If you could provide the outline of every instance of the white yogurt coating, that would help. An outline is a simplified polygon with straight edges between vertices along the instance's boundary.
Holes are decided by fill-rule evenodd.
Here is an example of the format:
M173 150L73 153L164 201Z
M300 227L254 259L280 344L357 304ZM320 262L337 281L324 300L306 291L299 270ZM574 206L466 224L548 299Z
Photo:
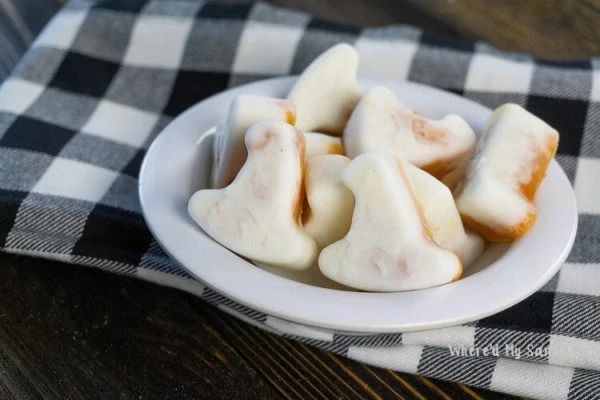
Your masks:
M459 212L472 218L482 224L494 227L508 227L517 226L532 213L536 212L534 205L521 193L520 185L529 183L536 168L536 159L542 154L548 154L548 144L558 141L558 132L542 120L516 104L506 104L496 109L488 121L485 132L478 144L476 154L469 164L466 177L456 199Z
M317 131L340 136L353 109L361 97L361 91L357 82L357 72L359 57L354 47L343 43L334 46L323 53L312 62L302 73L289 94L288 99L295 103L297 111L297 121L296 126L304 132Z
M211 180L211 188L222 188L231 183L246 161L247 151L244 142L247 130L256 123L267 120L278 120L294 124L295 117L295 106L288 100L252 95L241 95L232 102L229 109L227 119L217 128L213 149L214 159Z
M405 160L421 168L426 169L435 165L443 165L446 170L443 174L449 173L453 166L465 158L469 158L475 146L476 138L474 132L466 121L457 115L449 115L438 121L428 119L414 113L398 101L392 91L386 87L376 86L364 95L354 110L344 132L343 143L346 154L352 159L365 152L375 151L389 154L400 160Z
M482 253L485 247L485 241L476 233L465 230L451 192L444 184L426 172L408 163L407 171L413 186L427 225L434 241L441 247L454 253L460 258L465 269L469 267Z
M316 241L319 250L344 237L350 228L354 206L354 196L341 180L341 174L343 170L351 161L346 157L341 155L322 155L308 159L305 177L305 184L308 207L307 217L303 217L305 231Z
M455 254L438 246L428 235L424 219L407 175L407 166L388 155L371 152L360 155L350 163L342 173L342 181L355 195L355 206L350 230L344 238L325 248L319 256L319 266L324 275L342 284L358 289L370 291L400 291L426 288L444 284L459 278L462 271L461 261Z
M343 154L341 138L325 134L314 132L305 132L306 146L306 155L307 159L317 156L332 154Z
M465 177L469 162L473 152L471 154L463 159L457 162L451 171L440 177L440 181L452 191L454 191L458 185L462 180Z
M243 256L259 262L291 269L305 269L313 264L317 256L317 246L314 240L303 231L300 220L304 162L304 135L291 125L280 121L266 121L254 125L248 130L245 140L248 151L248 159L233 182L224 189L207 189L196 192L189 201L188 210L193 219L205 232L222 245Z

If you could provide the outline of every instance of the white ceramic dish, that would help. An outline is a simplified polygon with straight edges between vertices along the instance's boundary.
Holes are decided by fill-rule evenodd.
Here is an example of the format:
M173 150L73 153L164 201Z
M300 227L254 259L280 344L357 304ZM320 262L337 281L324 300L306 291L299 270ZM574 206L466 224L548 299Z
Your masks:
M139 193L145 218L152 232L166 252L197 278L215 290L238 302L271 315L308 325L358 333L377 332L400 332L436 328L468 322L485 317L510 307L543 286L557 271L565 260L572 246L577 226L577 211L574 194L565 174L556 162L552 162L547 176L539 190L536 202L539 213L538 221L526 236L509 246L490 246L476 265L467 271L464 278L451 284L424 290L393 293L369 293L334 290L305 284L270 273L250 263L213 241L192 221L187 212L187 203L190 196L208 182L211 157L210 135L216 125L226 114L230 101L240 94L253 94L284 98L296 78L288 77L258 82L223 92L195 105L169 124L150 147L141 168ZM400 100L426 117L437 118L449 113L461 114L479 134L492 110L456 95L414 83L360 79L364 89L376 84L386 85L394 91Z

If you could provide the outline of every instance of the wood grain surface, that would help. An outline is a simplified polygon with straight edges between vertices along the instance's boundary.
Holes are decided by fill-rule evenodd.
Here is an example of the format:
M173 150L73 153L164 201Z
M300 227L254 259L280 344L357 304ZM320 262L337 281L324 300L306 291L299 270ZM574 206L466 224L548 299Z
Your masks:
M487 41L499 48L512 51L525 51L540 57L554 59L577 59L600 55L600 0L452 0L269 0L270 3L287 6L311 12L318 16L352 24L376 26L393 23L406 23L415 25L431 32L453 35L462 39Z
M352 398L389 399L507 399L512 397L459 385L367 366L261 331L217 310L191 295L174 290L85 268L30 258L0 255L0 399L157 399L348 399ZM565 1L553 0L506 1L452 0L271 0L276 4L308 11L318 16L352 24L376 26L392 23L406 23L419 26L428 31L461 39L485 40L502 49L530 52L541 57L567 59L595 56L600 53L600 0Z
M454 29L463 37L468 39L488 41L501 49L528 52L540 57L552 59L577 59L598 56L600 52L600 0L529 0L525 1L513 0L502 1L486 0L455 0L447 1L425 0L409 0L412 4Z
M0 262L0 399L257 399L463 399L506 399L510 397L483 390L367 366L257 329L222 312L193 296L176 290L87 268L43 260L1 254Z

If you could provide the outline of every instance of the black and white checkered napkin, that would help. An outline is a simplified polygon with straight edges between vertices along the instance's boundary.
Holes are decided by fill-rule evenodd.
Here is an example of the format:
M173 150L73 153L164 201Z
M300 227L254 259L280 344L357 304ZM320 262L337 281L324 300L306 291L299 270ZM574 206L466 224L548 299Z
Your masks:
M395 26L377 29L360 29L336 25L303 14L263 5L223 5L193 1L77 1L67 5L42 33L12 75L0 89L0 245L5 252L38 256L105 269L184 289L257 326L370 364L514 394L549 399L586 399L600 396L600 134L600 60L558 64L533 59L527 55L502 53L483 43L455 45L427 35L413 27ZM160 250L142 220L137 194L137 174L147 145L171 119L201 99L235 85L269 76L299 73L314 57L335 43L353 42L361 55L361 73L384 78L415 81L453 91L492 108L504 102L519 103L557 128L562 134L557 158L574 185L580 208L580 227L574 249L559 275L537 293L507 311L467 325L416 333L348 336L283 321L239 305L196 282ZM484 355L455 354L488 347L492 354Z

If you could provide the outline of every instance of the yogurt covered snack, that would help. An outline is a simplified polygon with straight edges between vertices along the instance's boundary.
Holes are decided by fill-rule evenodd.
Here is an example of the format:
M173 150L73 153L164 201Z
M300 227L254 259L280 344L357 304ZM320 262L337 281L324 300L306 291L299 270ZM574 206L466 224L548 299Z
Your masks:
M516 104L506 104L496 109L488 121L486 129L479 143L476 155L470 162L466 175L457 189L456 202L464 222L487 240L494 242L509 242L523 235L531 228L537 217L537 212L533 202L536 193L557 150L559 137L558 132L543 121Z
M439 179L452 172L465 158L469 158L475 146L476 138L469 124L457 115L450 115L440 120L431 120L416 114L398 101L391 90L380 85L371 89L361 100L354 111L345 129L343 137L343 145L348 157L353 158L365 152L375 151L389 154L401 160L405 160L424 170Z
M188 210L193 220L214 240L264 269L308 283L329 288L374 291L417 290L449 283L460 278L465 270L479 258L487 242L509 242L527 233L538 215L533 201L558 146L558 132L540 119L515 104L502 105L492 114L479 141L470 125L460 116L452 114L438 120L426 118L400 103L392 91L384 86L373 87L363 96L356 79L358 55L352 46L341 43L323 53L302 74L285 99L243 95L232 101L226 121L222 122L215 137L211 188L199 190L189 199Z
M361 96L361 91L358 85L356 77L359 59L357 51L351 46L343 43L334 46L322 54L309 65L301 75L289 94L287 98L295 104L298 112L297 127L305 132L317 131L339 136L341 135L351 113Z
M349 165L350 161L347 157L340 155L324 155L309 158L305 175L305 183L307 203L303 216L304 228L309 235L314 238L321 249L340 239L348 232L352 219L352 215L354 208L354 196L341 180L342 171Z
M230 106L227 118L217 130L213 150L212 187L219 188L225 187L232 182L240 170L246 159L247 155L246 147L244 143L246 133L253 124L267 120L281 120L293 125L296 120L295 104L287 100L251 95L242 95L235 99Z
M424 171L412 165L408 165L407 170L410 180L415 190L415 194L420 205L429 232L434 241L440 246L455 253L461 260L465 269L469 267L482 253L485 247L485 242L478 234L465 230L451 192L443 183Z
M307 159L317 156L331 154L337 154L342 155L344 153L341 141L341 138L320 133L314 132L305 132L306 146L306 153Z
M317 244L301 227L301 215L304 197L303 176L305 167L304 142L304 135L291 125L280 121L266 121L253 125L244 137L248 153L248 159L233 182L223 189L198 190L189 200L188 209L189 213L196 223L211 237L226 247L241 255L260 262L292 269L306 269L312 265L317 255Z
M347 235L339 241L325 248L319 256L319 266L324 275L335 281L351 287L371 291L388 291L411 290L441 285L460 278L462 271L462 264L456 254L442 248L434 242L428 229L413 188L408 177L407 164L400 162L388 155L371 152L361 155L352 161L342 174L342 181L355 195L355 204L351 227Z

